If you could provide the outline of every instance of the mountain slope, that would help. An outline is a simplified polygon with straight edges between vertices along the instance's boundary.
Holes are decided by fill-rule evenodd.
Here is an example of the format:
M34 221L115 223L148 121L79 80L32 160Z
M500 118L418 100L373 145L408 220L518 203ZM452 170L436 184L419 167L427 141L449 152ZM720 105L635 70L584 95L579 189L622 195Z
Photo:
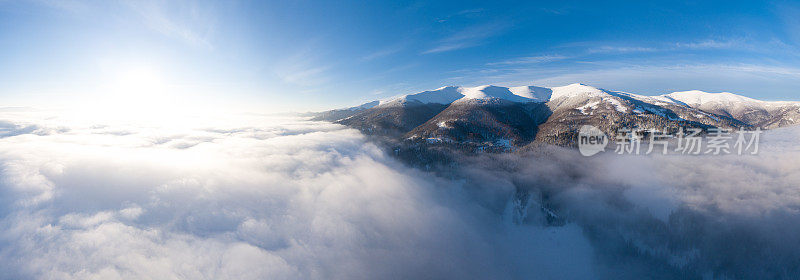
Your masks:
M338 109L317 113L312 116L312 120L323 121L337 121L346 118L350 117L360 112L377 106L380 102L376 100L376 101L369 102L361 105L342 109Z
M444 110L423 124L414 129L405 136L409 139L420 139L434 143L438 142L455 143L471 146L495 146L501 149L524 145L532 141L537 133L539 124L543 123L549 115L549 111L543 103L533 102L510 102L493 99L473 100L463 99L454 102Z
M536 137L536 142L568 146L575 144L577 132L582 125L592 125L597 127L613 138L621 129L641 129L676 130L681 127L703 128L714 127L724 127L728 128L749 126L736 120L699 112L694 109L672 103L657 102L646 97L627 93L610 91L581 84L573 84L565 86L552 88L553 92L551 98L546 104L552 113L549 119L539 127L539 132Z
M406 100L395 101L358 112L348 117L336 121L337 123L349 126L360 130L369 134L378 134L394 136L400 136L410 131L416 127L424 123L445 109L449 105L438 103L425 103L415 100L410 102Z
M699 91L673 92L662 97L682 103L689 107L739 120L753 126L767 128L774 128L796 124L800 119L800 102L768 101L763 101L754 99L725 92L721 93L710 93Z

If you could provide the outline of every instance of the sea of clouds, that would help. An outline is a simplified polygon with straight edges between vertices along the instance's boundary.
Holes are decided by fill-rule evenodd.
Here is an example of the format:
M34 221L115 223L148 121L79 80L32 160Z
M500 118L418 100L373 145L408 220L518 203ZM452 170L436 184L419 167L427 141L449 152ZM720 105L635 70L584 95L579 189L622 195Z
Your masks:
M61 114L10 108L0 110L0 279L455 279L728 278L791 278L800 274L800 129L780 129L763 135L759 156L618 156L607 154L585 159L575 151L555 148L529 153L467 157L450 169L434 173L407 167L355 130L329 123L304 121L301 117L247 114L210 118L186 118L179 122L133 122L67 118Z

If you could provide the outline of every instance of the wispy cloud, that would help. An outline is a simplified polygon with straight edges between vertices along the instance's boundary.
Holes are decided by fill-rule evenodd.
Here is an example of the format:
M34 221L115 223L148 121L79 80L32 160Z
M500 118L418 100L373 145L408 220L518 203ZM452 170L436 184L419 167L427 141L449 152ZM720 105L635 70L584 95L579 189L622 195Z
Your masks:
M457 50L477 46L483 44L483 41L502 32L505 28L505 24L495 23L490 24L480 25L464 29L452 35L439 40L437 45L423 52L423 54L429 54L438 53Z
M540 56L535 56L521 57L507 60L498 62L486 63L490 66L497 65L508 65L529 64L533 64L544 63L562 60L569 59L569 56L557 55L538 55Z
M473 42L461 42L457 43L450 43L441 45L428 50L422 53L424 54L428 54L444 52L456 50L471 47L476 45L478 45Z
M317 40L311 40L305 47L301 47L293 54L275 63L272 67L273 73L283 82L292 85L307 87L316 86L329 82L330 80L328 73L332 66L321 62L321 54L315 51L319 44Z
M318 67L306 68L299 67L288 71L284 73L281 76L282 79L287 82L297 84L305 84L310 83L316 79L320 75L330 68L322 65Z
M680 49L686 48L687 49L723 49L736 47L741 45L739 40L732 40L722 41L712 39L700 41L685 43L676 43L676 47Z
M470 9L462 10L456 13L456 15L471 15L478 14L484 11L484 9L482 8L477 8L473 9Z
M569 12L570 11L566 8L540 8L539 10L545 13L555 15L567 15Z
M143 1L123 0L122 3L133 10L147 27L166 36L173 37L193 45L208 48L213 48L209 38L215 27L215 18L210 7L201 6L200 2L188 1L159 1L155 0L147 1Z
M773 9L778 17L782 20L783 24L784 30L791 40L796 44L800 44L800 5L790 2L786 1L782 1L774 5Z
M65 11L69 12L78 13L86 11L90 6L84 2L72 0L29 0L29 2L54 9Z
M132 14L134 19L140 21L144 27L165 36L177 39L197 47L213 48L210 38L216 27L215 9L209 3L202 1L176 0L172 1L156 0L134 0L100 1L52 0L26 0L22 2L70 13L89 18L97 18L103 16L128 18Z
M607 45L596 47L591 47L586 50L586 53L592 54L597 53L635 53L658 52L663 52L685 50L699 50L722 49L740 49L745 50L752 49L752 47L742 39L733 38L724 40L714 39L708 39L696 41L682 42L676 42L671 44L667 44L646 46L621 46Z
M586 51L589 53L624 53L645 52L654 52L660 50L657 48L649 47L627 46L602 46L591 48Z
M512 58L495 62L486 63L485 66L496 67L500 69L513 70L509 67L521 67L532 64L539 64L557 61L569 61L582 64L605 64L607 60L599 61L595 60L592 55L598 54L611 55L658 53L666 53L680 51L692 51L730 49L728 50L771 52L775 53L778 49L785 48L786 44L775 40L767 42L752 43L740 38L722 39L709 39L694 41L667 43L659 45L645 46L627 45L605 45L595 42L583 42L568 44L560 47L566 49L561 51L568 54L542 54ZM570 52L569 49L579 48Z
M471 18L480 17L484 10L483 8L476 8L474 9L469 9L461 10L453 14L447 15L443 17L437 19L437 22L442 23L444 23L454 18Z
M377 50L364 56L359 59L362 61L369 61L380 58L386 57L399 52L403 50L404 46L398 45L394 45L396 46L392 46Z

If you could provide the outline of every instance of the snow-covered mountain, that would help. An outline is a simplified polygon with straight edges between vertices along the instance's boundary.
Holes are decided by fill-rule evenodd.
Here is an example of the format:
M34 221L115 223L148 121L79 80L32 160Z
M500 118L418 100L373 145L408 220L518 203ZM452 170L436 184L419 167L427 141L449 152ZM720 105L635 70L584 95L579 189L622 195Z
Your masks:
M800 121L800 102L774 101L762 101L726 92L718 93L710 93L699 91L685 91L683 92L676 92L661 96L661 97L675 101L692 108L695 108L707 112L725 116L740 120L754 126L766 128L774 128L796 124L796 120Z
M573 145L577 131L583 124L592 124L612 136L622 128L655 129L674 129L690 127L704 128L717 127L732 129L741 127L750 128L760 127L764 129L793 125L800 121L800 102L776 102L762 101L730 93L708 93L700 91L677 92L656 96L648 96L603 89L581 84L572 84L564 86L548 88L535 86L505 87L489 85L474 87L447 86L435 90L402 96L391 100L370 102L361 106L320 113L316 119L333 121L359 129L369 134L392 135L407 140L434 143L447 143L479 147L519 147L538 142L562 145Z
M319 119L328 120L338 120L349 117L358 112L375 107L375 106L379 105L380 101L373 101L360 105L347 108L337 109L317 113L311 115L314 117Z
M465 96L461 92L461 87L447 86L430 91L426 91L414 94L407 95L388 102L382 102L381 106L390 106L395 105L398 103L417 102L425 104L449 104Z
M532 87L515 87L511 88L488 85L474 87L464 87L448 86L439 88L435 90L422 92L403 96L389 101L381 102L380 106L386 107L409 103L436 104L449 104L458 101L463 102L469 100L492 101L506 101L523 103L528 102L545 102L549 99L542 90L549 91L548 89Z

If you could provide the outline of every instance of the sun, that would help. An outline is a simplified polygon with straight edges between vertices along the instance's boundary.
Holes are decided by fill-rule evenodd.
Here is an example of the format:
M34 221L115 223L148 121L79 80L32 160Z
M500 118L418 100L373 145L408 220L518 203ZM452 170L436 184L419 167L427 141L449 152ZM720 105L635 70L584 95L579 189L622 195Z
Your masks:
M165 67L148 59L144 59L137 61L114 59L103 62L102 72L92 84L96 85L78 97L74 98L70 104L65 104L64 113L77 119L91 121L138 123L154 124L160 126L168 125L185 126L189 122L196 122L199 116L221 115L225 113L219 112L222 104L209 102L205 98L204 92L196 87L196 83L190 82L175 75L174 67Z
M163 76L157 68L145 66L137 66L126 69L123 69L117 74L113 83L113 93L116 97L126 101L139 100L149 101L147 99L153 98L165 94L166 85Z
M153 64L139 63L130 63L124 64L120 63L105 71L105 75L98 77L98 89L78 107L83 111L78 113L95 119L160 121L174 119L175 114L184 110L186 106L181 106L180 101L172 88L172 83L167 75L160 68Z

